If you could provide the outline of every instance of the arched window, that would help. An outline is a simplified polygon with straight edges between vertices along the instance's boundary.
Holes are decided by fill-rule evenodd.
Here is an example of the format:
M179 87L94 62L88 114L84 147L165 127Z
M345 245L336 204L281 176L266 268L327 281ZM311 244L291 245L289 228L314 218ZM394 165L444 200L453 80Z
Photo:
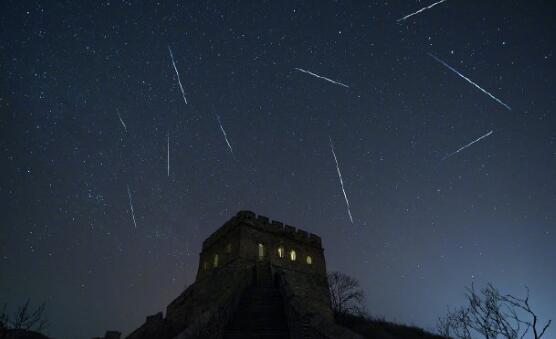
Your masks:
M295 250L291 250L290 253L290 259L291 261L295 261L296 259L296 254Z
M264 245L260 243L258 245L258 258L261 259L264 257Z
M284 258L284 249L283 247L279 247L277 251L278 253L278 257L280 258Z
M310 265L312 264L312 258L311 256L307 256L306 259L306 263Z
M213 267L216 267L214 268L218 267L219 261L219 255L217 254L215 254L213 260Z

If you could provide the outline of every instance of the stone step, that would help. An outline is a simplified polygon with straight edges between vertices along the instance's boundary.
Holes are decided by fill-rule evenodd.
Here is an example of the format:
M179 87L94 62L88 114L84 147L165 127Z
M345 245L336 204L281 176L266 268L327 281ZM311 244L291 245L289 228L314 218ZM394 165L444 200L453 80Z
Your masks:
M269 331L271 330L258 331L232 330L228 330L224 336L224 339L289 339L289 333L286 331Z
M245 307L248 305L282 305L282 299L280 295L268 294L249 294L244 296L241 302L240 306Z
M254 292L244 295L244 298L247 300L251 299L266 298L270 300L276 299L281 300L281 295L276 291L277 292L270 291L267 291L263 292Z
M236 312L239 313L244 314L248 314L252 313L256 315L256 314L273 313L281 313L283 312L283 308L282 304L271 304L259 303L261 304L241 305L238 307Z
M284 311L282 297L278 289L274 284L269 265L265 266L261 264L257 269L257 278L255 284L247 290L234 313L234 316L231 322L227 327L224 334L224 339L289 339L289 334L286 317Z
M260 307L262 308L238 309L236 312L234 319L235 322L239 324L251 324L261 322L269 322L282 323L286 318L283 311L282 307Z
M278 318L268 317L270 318L244 319L240 319L235 321L229 328L235 330L239 330L241 329L248 330L246 329L253 330L265 329L270 330L280 330L284 329L285 318Z
M272 295L256 294L252 294L250 295L246 295L244 298L244 302L246 305L249 304L281 304L281 302L282 298L278 295Z
M249 292L252 293L263 293L278 294L279 296L279 291L277 287L270 285L272 286L257 286L252 288Z

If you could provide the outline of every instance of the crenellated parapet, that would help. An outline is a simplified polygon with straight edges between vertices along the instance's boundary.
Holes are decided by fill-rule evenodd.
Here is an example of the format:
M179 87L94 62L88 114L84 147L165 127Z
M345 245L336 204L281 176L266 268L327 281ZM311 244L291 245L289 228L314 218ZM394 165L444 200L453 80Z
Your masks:
M265 216L256 214L250 211L239 211L238 213L212 234L203 242L203 250L207 249L226 235L240 224L245 224L262 231L285 237L303 244L322 249L322 245L320 236L294 227L277 220L272 220Z

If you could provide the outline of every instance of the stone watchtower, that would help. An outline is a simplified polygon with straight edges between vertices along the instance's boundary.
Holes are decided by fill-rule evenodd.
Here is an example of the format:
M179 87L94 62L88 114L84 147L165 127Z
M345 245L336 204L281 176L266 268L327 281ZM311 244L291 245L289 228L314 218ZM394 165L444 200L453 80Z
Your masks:
M330 301L324 253L319 236L267 218L248 211L241 211L204 240L195 282L167 306L166 317L160 313L148 317L144 324L126 338L133 339L159 338L164 339L213 338L358 338L359 336L348 330L334 324Z
M237 261L248 266L259 263L268 264L279 270L300 272L311 275L319 275L319 279L326 279L326 266L320 237L277 221L271 221L263 216L257 216L253 213L248 211L242 211L206 239L203 244L196 281L201 280L220 268Z

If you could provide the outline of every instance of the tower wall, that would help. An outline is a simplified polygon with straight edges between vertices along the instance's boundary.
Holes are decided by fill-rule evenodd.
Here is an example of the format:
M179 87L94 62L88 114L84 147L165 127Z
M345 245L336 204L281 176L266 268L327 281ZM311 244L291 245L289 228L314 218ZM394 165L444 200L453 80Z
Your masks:
M326 277L326 265L320 237L316 235L276 221L272 221L263 216L258 216L248 211L241 211L204 241L200 258L197 280L201 279L209 274L211 270L217 269L231 261L239 258L254 262L262 260L268 261L277 268L301 273L314 274ZM262 244L264 255L259 257L259 248Z
M288 282L293 294L303 302L310 311L321 314L328 318L332 318L324 252L319 236L248 211L241 211L204 241L200 257L199 268L196 281L201 282L216 279L227 279L217 272L224 270L229 271L231 265L236 273L243 270L252 270L256 264L261 262L270 264L273 272L281 272ZM215 256L218 256L218 262L215 267ZM260 252L262 247L262 257Z
M167 306L165 318L160 316L148 318L145 324L129 335L127 339L143 339L156 337L165 339L176 338L193 338L192 333L200 329L209 328L217 332L209 335L205 333L202 337L219 337L224 325L236 310L240 299L257 278L263 267L270 271L280 289L288 311L288 322L292 324L297 323L299 328L305 328L307 320L317 315L326 322L333 324L324 253L319 236L247 211L241 211L208 237L203 243L196 280L177 298Z

